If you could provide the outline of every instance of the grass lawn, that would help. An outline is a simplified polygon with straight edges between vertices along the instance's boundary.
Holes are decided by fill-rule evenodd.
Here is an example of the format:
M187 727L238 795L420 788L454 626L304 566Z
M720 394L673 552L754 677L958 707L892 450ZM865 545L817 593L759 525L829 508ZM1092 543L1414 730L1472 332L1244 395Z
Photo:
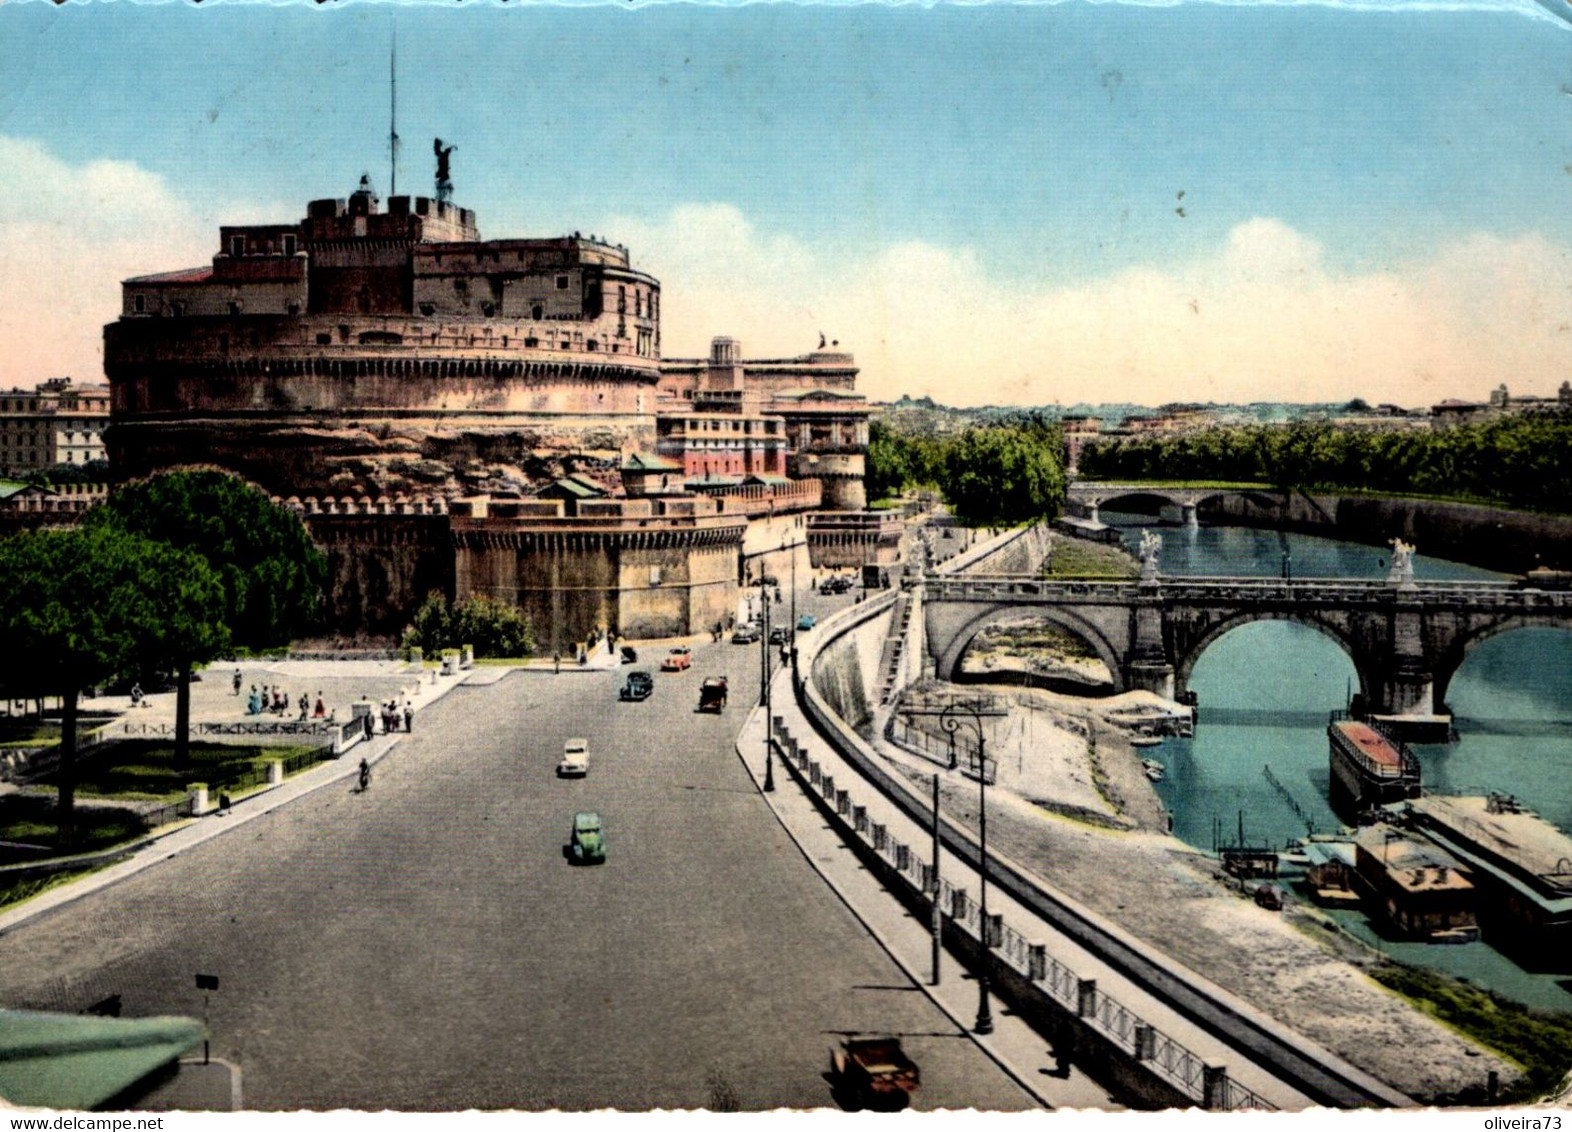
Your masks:
M1117 547L1076 539L1056 536L1052 539L1049 564L1045 572L1046 577L1134 578L1138 576L1138 567L1128 554Z
M264 775L268 761L304 754L316 748L317 744L264 746L191 742L189 767L178 771L173 764L173 744L160 740L115 742L77 764L78 792L85 795L114 796L145 800L173 801L183 797L189 784L202 781L214 787L249 773Z
M42 876L19 878L12 880L0 879L0 907L16 904L57 886L68 883L96 871L103 866L96 866L88 868L69 869Z
M0 717L0 749L11 748L30 748L51 745L59 741L60 726L57 720L43 720L36 717Z
M77 807L75 813L76 836L69 848L61 844L59 837L57 805L54 798L15 794L0 797L0 840L47 847L48 853L0 848L0 863L37 860L66 853L79 853L100 850L137 837L146 831L139 816L129 810L109 807Z

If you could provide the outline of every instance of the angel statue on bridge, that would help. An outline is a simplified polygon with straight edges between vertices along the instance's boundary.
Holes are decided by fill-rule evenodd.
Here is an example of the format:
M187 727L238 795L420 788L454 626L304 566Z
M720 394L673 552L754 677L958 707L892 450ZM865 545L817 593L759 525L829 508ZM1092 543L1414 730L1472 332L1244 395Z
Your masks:
M1140 581L1145 582L1157 581L1158 561L1162 545L1162 536L1150 528L1143 531L1139 546L1140 568Z
M1389 583L1401 586L1414 586L1413 555L1415 551L1414 545L1405 542L1400 538L1394 538L1391 543L1393 548L1392 559L1388 579Z

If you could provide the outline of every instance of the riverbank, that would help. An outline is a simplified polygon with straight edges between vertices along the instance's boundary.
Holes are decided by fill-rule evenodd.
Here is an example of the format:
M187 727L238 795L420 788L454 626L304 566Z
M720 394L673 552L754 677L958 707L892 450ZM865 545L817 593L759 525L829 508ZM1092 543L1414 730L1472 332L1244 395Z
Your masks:
M990 689L1019 705L991 738L990 753L998 760L999 780L989 799L989 843L1043 879L1161 949L1186 966L1412 1096L1428 1102L1450 1102L1483 1087L1488 1070L1496 1070L1504 1086L1517 1078L1517 1069L1385 990L1369 976L1382 956L1332 927L1314 908L1292 902L1283 913L1259 908L1208 856L1163 832L1167 816L1140 770L1141 756L1076 698L1014 688ZM975 783L955 775L943 775L940 802L952 820L975 829L979 803ZM1125 829L1064 812L1085 801L1088 787ZM926 789L933 768L902 754L892 755L898 769ZM1098 741L1087 744L1085 726L1090 717Z

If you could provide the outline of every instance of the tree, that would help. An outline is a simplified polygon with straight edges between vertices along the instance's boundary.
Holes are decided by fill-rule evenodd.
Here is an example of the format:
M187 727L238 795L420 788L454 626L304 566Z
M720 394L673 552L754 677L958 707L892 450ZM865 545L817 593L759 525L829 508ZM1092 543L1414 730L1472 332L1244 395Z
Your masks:
M427 655L465 644L473 646L476 656L517 657L532 655L535 645L533 627L527 616L517 608L492 598L477 595L451 607L440 592L434 591L429 594L416 613L402 640L404 648L420 647Z
M212 621L223 613L219 579L199 556L109 527L90 525L72 529L22 533L0 542L0 591L8 596L0 611L0 633L8 646L0 658L0 678L9 687L59 696L62 704L60 764L58 775L60 840L67 845L73 841L78 702L81 690L135 663L155 640L174 643L214 633Z
M1029 424L968 429L946 452L943 486L945 497L960 517L975 525L1008 525L1036 521L1056 515L1063 503L1066 483L1059 455L1062 446L1057 428Z
M223 622L234 644L257 650L285 645L315 620L326 575L326 560L313 543L299 518L235 475L215 469L180 470L117 487L106 505L89 514L88 522L135 533L203 556L220 581L223 598ZM177 678L176 765L184 765L189 755L189 684L192 667L218 656L230 643L191 625L160 638Z

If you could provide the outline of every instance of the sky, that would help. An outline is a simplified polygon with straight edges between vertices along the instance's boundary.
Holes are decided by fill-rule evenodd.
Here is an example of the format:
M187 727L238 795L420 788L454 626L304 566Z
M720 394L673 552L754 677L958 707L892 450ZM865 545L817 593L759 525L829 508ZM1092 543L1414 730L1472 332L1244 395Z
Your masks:
M821 332L855 353L870 397L930 396L952 404L1366 399L1418 406L1449 397L1479 399L1503 381L1516 393L1550 394L1572 370L1572 24L1569 0L1250 3L699 4L655 2L522 5L48 2L0 4L0 386L30 386L50 376L101 379L101 327L119 313L119 279L206 263L217 250L218 224L299 220L309 199L348 195L363 172L388 191L389 45L398 36L399 192L432 192L431 138L452 144L456 203L475 209L485 238L592 233L628 246L635 265L662 280L663 355L700 356L716 334L739 338L748 356L789 356L814 348Z

